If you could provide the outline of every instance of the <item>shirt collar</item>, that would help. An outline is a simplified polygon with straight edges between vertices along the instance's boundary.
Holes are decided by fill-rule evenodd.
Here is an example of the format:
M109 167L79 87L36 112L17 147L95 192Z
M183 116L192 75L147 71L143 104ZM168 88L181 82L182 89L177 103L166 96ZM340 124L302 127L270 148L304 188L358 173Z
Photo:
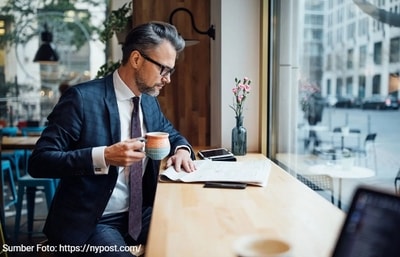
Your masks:
M122 80L119 75L118 70L116 70L113 74L113 80L116 96L117 99L120 100L130 100L135 96L134 94L129 88Z

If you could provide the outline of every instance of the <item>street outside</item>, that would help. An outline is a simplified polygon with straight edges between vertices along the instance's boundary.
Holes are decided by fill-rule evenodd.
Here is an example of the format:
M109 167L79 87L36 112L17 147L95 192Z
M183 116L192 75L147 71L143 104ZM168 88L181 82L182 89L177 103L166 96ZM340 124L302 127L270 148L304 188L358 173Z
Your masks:
M376 176L371 178L355 180L351 179L343 180L343 188L342 201L345 210L348 207L354 190L357 185L364 184L375 187L380 188L394 192L394 180L400 168L400 110L364 110L356 108L352 109L344 108L325 108L323 114L322 122L317 125L327 126L331 131L336 127L340 127L347 126L351 129L359 129L361 132L361 143L362 145L367 133L378 133L375 140L377 165ZM361 166L367 166L368 168L375 169L372 156L368 161L367 165L362 161Z

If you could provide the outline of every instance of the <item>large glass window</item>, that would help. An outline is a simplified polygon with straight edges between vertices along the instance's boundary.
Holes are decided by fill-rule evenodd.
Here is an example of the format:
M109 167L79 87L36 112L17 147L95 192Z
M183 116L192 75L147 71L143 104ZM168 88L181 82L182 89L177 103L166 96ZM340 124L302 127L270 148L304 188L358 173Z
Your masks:
M394 180L400 167L400 135L397 131L400 124L398 105L400 54L400 28L386 19L380 19L373 15L376 10L385 15L396 8L399 1L368 1L368 6L352 0L300 0L273 0L271 17L273 17L271 43L271 79L270 104L271 129L269 151L271 157L291 174L314 189L329 201L332 192L324 189L334 189L334 203L345 210L355 188L362 184L366 184L386 189L394 192Z
M33 0L29 1L17 0L4 0L0 4L0 121L2 126L17 126L22 127L30 121L44 125L48 115L58 100L60 93L59 86L63 84L74 85L95 77L102 64L106 62L105 49L105 44L99 40L99 30L105 18L106 4L103 0L93 1L61 1L64 3L59 5L58 1L49 1ZM37 60L36 56L44 41L52 51L49 60ZM50 53L45 50L44 57Z

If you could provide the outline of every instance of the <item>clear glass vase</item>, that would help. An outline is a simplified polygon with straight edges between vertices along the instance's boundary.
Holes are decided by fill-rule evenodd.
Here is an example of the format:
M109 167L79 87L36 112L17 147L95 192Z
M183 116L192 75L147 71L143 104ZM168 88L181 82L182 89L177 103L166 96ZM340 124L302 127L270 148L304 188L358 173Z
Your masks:
M247 131L245 127L243 127L243 116L236 116L236 126L232 129L231 146L231 150L234 155L245 155L247 152Z

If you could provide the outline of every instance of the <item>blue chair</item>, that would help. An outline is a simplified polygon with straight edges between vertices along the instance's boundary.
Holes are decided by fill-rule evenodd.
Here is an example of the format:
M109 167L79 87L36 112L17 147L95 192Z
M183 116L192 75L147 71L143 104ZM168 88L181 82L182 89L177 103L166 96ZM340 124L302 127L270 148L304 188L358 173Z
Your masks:
M57 184L57 180L53 179L45 178L34 178L27 174L18 179L18 193L17 197L15 222L14 231L14 235L15 243L18 243L18 239L20 231L21 216L22 210L22 203L24 198L24 194L26 193L27 203L27 222L28 234L30 238L33 233L34 212L35 204L35 200L36 192L39 187L43 188L46 198L47 207L49 208L51 204L56 188Z
M11 192L12 198L12 200L5 202L3 207L4 209L10 206L15 204L17 202L16 185L15 187L14 177L10 161L6 160L2 160L1 163L1 180L3 191L3 196L7 195L7 194L4 187L6 182L6 175L8 176L9 180L9 187Z
M15 187L14 178L10 161L8 160L1 160L0 166L1 178L1 190L0 191L3 191L1 197L1 207L0 205L1 211L0 216L1 222L1 226L0 226L3 230L4 232L3 236L7 237L5 227L5 210L6 208L16 204L17 200L16 188ZM12 197L5 199L8 194L7 195L5 184L6 186L6 176L8 176L8 187ZM0 147L0 156L1 154L1 145Z
M25 151L23 150L6 150L2 152L2 160L9 160L14 168L15 169L16 179L17 179L21 176L20 167L20 160L25 157ZM17 127L5 127L1 129L1 131L3 136L10 136L12 137L17 135L18 129Z
M21 131L23 136L36 135L40 135L41 133L45 128L46 127L42 126L28 127L30 126L21 128Z

